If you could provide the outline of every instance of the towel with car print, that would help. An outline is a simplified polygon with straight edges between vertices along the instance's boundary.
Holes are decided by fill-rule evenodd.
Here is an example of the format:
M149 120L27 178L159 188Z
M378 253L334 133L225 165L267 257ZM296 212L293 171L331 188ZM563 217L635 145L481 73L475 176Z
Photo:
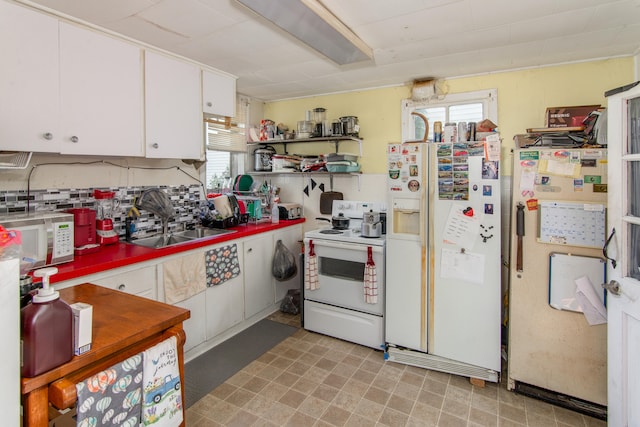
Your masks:
M182 386L180 376L178 360L177 342L176 337L172 337L143 352L143 385L142 418L143 426L166 427L172 427L179 426L183 420Z
M77 426L81 427L98 426L117 426L135 427L139 426L141 417L142 379L142 352L132 357L92 376L80 383L76 384L77 398Z

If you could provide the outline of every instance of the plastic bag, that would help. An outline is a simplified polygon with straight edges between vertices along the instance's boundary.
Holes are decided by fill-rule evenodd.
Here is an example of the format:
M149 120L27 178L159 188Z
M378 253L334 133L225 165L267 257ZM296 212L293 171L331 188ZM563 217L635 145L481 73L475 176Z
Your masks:
M276 246L273 258L272 269L272 275L279 281L285 281L294 277L297 273L297 266L295 257L292 253L281 240L277 240Z
M292 314L299 314L300 310L300 290L296 289L289 289L287 293L284 297L281 304L280 308L281 312Z

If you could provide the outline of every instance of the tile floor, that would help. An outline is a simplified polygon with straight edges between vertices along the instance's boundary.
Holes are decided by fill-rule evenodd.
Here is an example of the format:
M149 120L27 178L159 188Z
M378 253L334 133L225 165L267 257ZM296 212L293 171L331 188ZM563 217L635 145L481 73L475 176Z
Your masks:
M222 384L187 410L186 420L189 427L227 426L425 426L453 427L462 426L529 426L552 427L579 426L583 427L606 426L606 422L507 391L504 384L487 383L484 388L472 386L467 378L384 361L383 352L300 329ZM269 318L299 327L299 317L277 312Z

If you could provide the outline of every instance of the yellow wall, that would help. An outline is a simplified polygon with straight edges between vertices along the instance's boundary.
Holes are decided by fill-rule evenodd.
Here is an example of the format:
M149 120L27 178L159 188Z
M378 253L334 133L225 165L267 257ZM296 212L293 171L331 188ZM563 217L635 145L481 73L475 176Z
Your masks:
M606 107L605 91L632 82L634 78L634 58L622 58L469 77L446 80L443 86L448 88L448 94L496 88L498 92L498 123L503 141L503 157L513 146L513 135L524 133L526 128L543 126L546 107L601 104ZM288 125L290 129L296 129L297 121L305 119L305 111L318 107L326 108L329 121L347 115L357 116L361 127L360 136L363 140L362 172L367 173L386 173L385 149L388 142L401 141L401 100L410 97L410 87L403 86L272 102L267 103L264 110L265 118ZM333 152L333 146L325 143L291 144L288 148L289 153L312 154ZM340 145L340 152L356 152L357 144L345 143ZM505 162L502 168L503 174L511 174L509 162Z

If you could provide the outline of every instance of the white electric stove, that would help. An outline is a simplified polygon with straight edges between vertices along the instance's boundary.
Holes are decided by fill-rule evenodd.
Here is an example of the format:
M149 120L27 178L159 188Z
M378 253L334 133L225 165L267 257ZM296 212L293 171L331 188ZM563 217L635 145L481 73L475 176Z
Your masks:
M371 211L386 213L386 204L381 202L341 201L333 201L332 216L337 216L341 213L350 220L348 230L337 230L329 226L305 233L305 269L313 257L317 266L318 288L313 290L305 289L304 296L303 324L305 329L353 342L378 349L384 349L384 339L385 235L373 238L363 237L360 232L364 214ZM369 251L376 270L377 300L374 304L365 300L365 269L369 256ZM312 245L315 255L312 257L310 251Z
M385 246L385 236L384 234L379 237L363 237L361 234L361 229L364 213L372 211L386 214L387 207L386 203L378 202L370 202L339 200L333 201L332 215L337 217L340 214L349 219L349 227L345 230L340 230L332 228L329 224L325 227L310 231L305 234L305 238L316 239L354 243L375 246Z

